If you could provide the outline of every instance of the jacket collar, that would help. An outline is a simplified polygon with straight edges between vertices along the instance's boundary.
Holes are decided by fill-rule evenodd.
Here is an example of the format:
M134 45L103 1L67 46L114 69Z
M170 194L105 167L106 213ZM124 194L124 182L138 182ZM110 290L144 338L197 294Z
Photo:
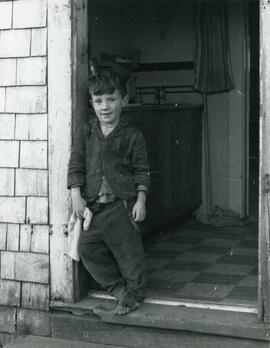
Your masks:
M96 118L90 121L91 125L91 132L95 133L96 135L102 139L109 139L115 136L122 128L127 126L128 124L128 122L121 117L119 122L117 126L113 129L111 133L107 134L109 135L105 137L102 132L100 126L97 116Z

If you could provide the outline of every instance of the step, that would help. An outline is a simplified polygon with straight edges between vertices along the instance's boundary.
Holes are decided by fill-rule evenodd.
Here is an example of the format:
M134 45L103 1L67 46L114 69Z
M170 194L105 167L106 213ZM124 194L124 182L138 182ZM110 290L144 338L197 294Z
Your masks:
M187 308L183 306L170 306L145 303L139 309L124 316L114 316L111 311L115 304L112 300L86 298L76 304L54 303L53 307L55 311L52 315L52 336L67 339L79 339L89 342L120 345L131 347L145 347L149 348L166 347L172 348L177 347L207 348L220 346L227 347L269 348L269 325L259 322L255 313L241 313L230 311L195 308ZM74 328L71 334L70 327Z
M43 337L39 336L34 336L30 335L25 337L19 337L14 341L4 346L4 348L125 348L123 347L112 345L107 345L91 343L87 343L78 341L68 340L56 338Z

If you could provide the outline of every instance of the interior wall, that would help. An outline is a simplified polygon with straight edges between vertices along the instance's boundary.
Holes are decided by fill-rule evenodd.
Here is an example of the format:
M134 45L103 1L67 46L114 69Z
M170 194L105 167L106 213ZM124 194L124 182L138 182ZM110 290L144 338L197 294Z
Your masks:
M229 170L228 174L229 196L228 204L231 209L239 213L241 216L245 214L245 178L247 173L245 171L245 153L247 137L246 130L246 125L248 121L248 116L246 113L245 105L248 97L247 92L246 67L247 69L247 49L246 45L247 41L246 24L246 3L241 0L234 0L233 3L229 2L229 8L231 47L232 66L235 88L229 92L229 112L228 116L229 122L229 152L228 156L229 160L228 165Z
M133 7L132 36L132 48L136 48L141 50L142 62L159 62L188 61L192 61L194 57L194 12L196 1L189 1L191 2L184 1L170 0L165 3L164 1L150 2L143 2L141 6Z
M131 40L132 48L141 50L141 61L145 63L160 62L170 62L193 61L194 57L195 33L195 24L194 20L196 1L183 1L171 0L167 2L158 1L152 4L147 2L141 3L141 6L133 7L132 16L132 36ZM136 72L136 87L191 85L193 80L193 70L166 71ZM198 104L202 102L201 97L198 93L194 94L189 94L167 94L166 99L166 103L196 103ZM152 102L150 98L148 102Z
M130 45L131 39L130 10L129 1L117 0L109 1L111 0L104 0L92 1L89 1L89 25L90 41L91 55L99 59L101 53L107 53L122 56L127 56L131 47Z
M90 2L90 25L91 47L91 55L95 56L99 58L102 52L128 57L130 50L140 50L140 61L144 63L186 61L193 61L194 57L194 44L195 40L194 23L194 17L195 1L180 1L176 0L148 2L136 0L124 1L118 0L114 1L102 0ZM193 78L193 74L192 70L151 72L136 73L136 86L175 85L191 84Z
M130 49L139 49L141 53L141 62L156 62L193 61L195 40L194 19L195 1L189 1L171 0L167 2L158 1L159 6L155 7L153 2L148 2L137 0L133 1L133 6L130 6L131 2L118 0L111 2L107 0L100 0L90 2L90 20L91 24L90 35L92 54L98 57L100 52L104 52L127 56ZM229 208L242 215L244 202L243 189L243 180L244 170L243 166L244 134L245 81L244 77L245 57L245 21L244 2L240 0L234 0L233 2L229 1L229 31L232 68L235 85L233 91L208 96L208 100L211 165L212 193L212 199L213 205L217 205L225 209ZM191 84L193 77L192 71L155 72L149 72L137 73L136 86ZM196 103L201 102L201 97L197 95L192 95L192 101L189 96L188 102Z
M228 182L229 162L229 105L228 106L229 100L228 93L217 93L219 94L208 95L207 100L208 104L209 136L210 156L211 180L211 187L212 205L227 209L229 206L228 202L229 196L228 188L229 188Z
M211 95L208 96L208 107L210 135L211 172L212 186L212 203L225 209L230 209L242 216L244 209L244 187L243 176L245 175L243 158L245 143L245 138L244 129L247 116L245 114L245 72L246 58L245 7L244 1L236 0L232 2L228 2L228 18L232 72L235 86L230 92Z

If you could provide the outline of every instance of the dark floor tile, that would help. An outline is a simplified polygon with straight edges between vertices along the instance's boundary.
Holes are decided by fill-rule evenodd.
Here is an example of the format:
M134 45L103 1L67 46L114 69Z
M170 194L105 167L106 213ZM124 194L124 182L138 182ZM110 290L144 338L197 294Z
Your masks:
M229 299L235 299L252 301L257 299L257 287L238 286L236 286L230 293L227 297Z
M224 274L229 275L227 274L236 275L245 275L243 276L249 275L252 269L252 266L248 265L229 264L221 263L214 263L216 264L212 264L204 271L207 273L213 273Z
M168 282L173 281L175 281L185 283L192 281L195 277L199 275L199 272L186 271L171 269L160 269L162 270L157 270L153 273L151 275L149 278L157 280L168 281Z
M258 276L256 275L249 275L245 277L238 285L240 286L257 287L258 285Z
M194 247L190 249L190 251L199 252L211 253L220 254L227 254L231 249L230 247L224 246L211 246L205 245L199 244L201 245L194 246Z
M196 244L200 243L203 239L203 237L199 237L183 236L179 233L180 234L174 234L168 237L167 242L174 243L194 244Z
M238 246L239 240L229 239L211 238L206 238L200 243L201 245L216 246L223 246L232 247L237 244Z
M146 272L147 277L151 276L153 273L157 272L157 269L153 268L148 268L147 267Z
M162 258L146 257L146 265L147 269L156 269L154 270L165 268L167 264L171 263L171 259L166 258Z
M193 244L183 243L174 242L174 243L170 241L171 242L162 242L152 247L148 248L148 250L163 250L169 251L178 252L178 254L185 251L190 250L193 246Z
M221 256L221 255L213 253L207 253L190 251L188 252L183 253L174 260L176 261L197 262L213 263L217 261Z
M193 279L193 282L198 283L220 284L229 285L236 285L240 283L244 278L244 276L238 275L227 274L209 273L203 272Z
M248 236L245 240L250 241L254 241L257 245L258 243L258 235L252 235Z
M206 230L190 230L188 229L180 232L182 237L198 238L202 239L209 238L214 236L214 233L212 231Z
M254 248L258 248L258 244L257 240L244 240L240 242L237 245L237 247Z
M172 281L157 280L155 279L150 278L149 280L148 278L146 285L146 289L161 290L165 290L169 292L175 291L179 291L185 284L184 282Z
M254 265L254 266L258 263L258 259L257 256L240 255L236 255L232 254L234 255L225 255L218 259L217 262L217 263L236 264L241 265L239 264L248 265Z
M145 251L146 255L151 257L158 258L168 258L173 259L180 255L181 252L180 251L176 251L163 249L157 249L150 247L152 248L147 248Z
M234 247L231 249L231 253L236 255L240 255L257 256L258 258L258 248L250 248Z
M230 240L234 240L241 241L241 240L246 238L246 235L244 233L238 234L224 232L223 234L221 231L218 231L218 233L214 233L207 238L223 239L226 240L226 239Z
M198 262L191 262L179 261L175 261L166 265L166 269L170 269L181 270L186 271L199 272L204 270L211 265L210 263Z
M146 297L151 298L155 298L159 300L165 299L163 300L168 300L168 299L177 301L181 300L181 296L177 295L177 292L174 290L169 289L151 288L145 288L145 293Z
M250 275L258 275L258 268L256 265L251 271L249 274Z

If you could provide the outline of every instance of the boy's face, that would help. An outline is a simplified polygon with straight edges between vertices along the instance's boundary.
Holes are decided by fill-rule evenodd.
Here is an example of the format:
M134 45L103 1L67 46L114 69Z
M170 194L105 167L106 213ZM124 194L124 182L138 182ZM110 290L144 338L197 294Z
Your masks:
M112 94L92 95L92 103L93 107L101 125L107 125L114 126L118 124L121 114L122 108L126 106L128 102L128 96L123 97L119 91L120 90L115 90Z

